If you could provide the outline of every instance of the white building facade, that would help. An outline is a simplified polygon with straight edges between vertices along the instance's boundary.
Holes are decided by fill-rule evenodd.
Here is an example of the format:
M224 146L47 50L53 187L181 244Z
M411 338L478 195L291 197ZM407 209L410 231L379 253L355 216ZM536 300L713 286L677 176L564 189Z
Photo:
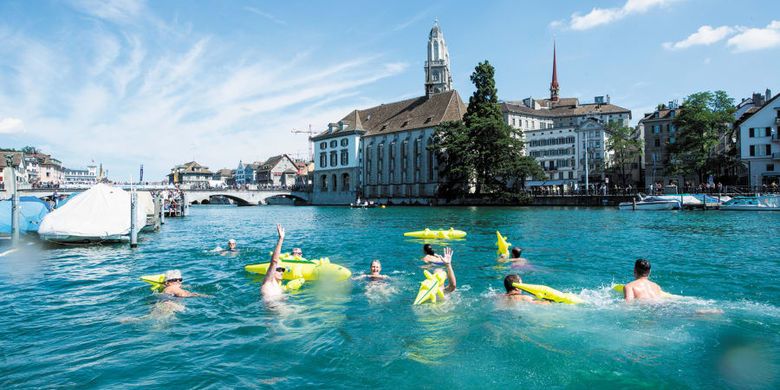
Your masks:
M745 119L738 123L739 131L739 146L740 158L747 166L749 178L749 184L753 187L759 187L765 184L770 185L774 183L780 184L780 130L780 99L778 94L767 101L762 107Z
M314 179L312 191L313 196L312 203L317 204L348 204L355 201L360 195L361 152L361 136L365 133L358 117L356 119L331 123L326 131L311 138L314 152ZM350 115L356 117L357 110Z
M97 183L97 166L90 165L85 169L64 169L64 177L65 185L71 186L88 185L93 185Z

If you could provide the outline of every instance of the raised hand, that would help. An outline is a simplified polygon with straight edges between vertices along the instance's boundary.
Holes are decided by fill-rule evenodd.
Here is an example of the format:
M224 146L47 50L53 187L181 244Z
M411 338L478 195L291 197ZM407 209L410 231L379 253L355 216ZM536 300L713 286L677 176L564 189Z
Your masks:
M282 226L281 224L277 224L277 232L280 239L283 239L285 236L285 230Z
M446 264L451 264L453 254L453 250L451 248L447 247L448 248L444 248L444 255L442 258L442 262Z

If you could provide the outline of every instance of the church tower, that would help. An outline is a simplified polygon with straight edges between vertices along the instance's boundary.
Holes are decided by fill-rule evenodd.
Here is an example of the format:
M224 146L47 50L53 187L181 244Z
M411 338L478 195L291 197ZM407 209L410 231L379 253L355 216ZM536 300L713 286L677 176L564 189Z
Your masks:
M436 20L433 27L430 32L429 37L427 59L425 63L425 73L426 79L425 83L426 91L426 96L430 97L431 95L452 90L452 80L449 65L449 55L443 34L438 24L438 20Z
M555 102L559 101L559 86L557 76L556 52L556 46L554 42L553 70L552 68L552 80L550 86L550 101Z

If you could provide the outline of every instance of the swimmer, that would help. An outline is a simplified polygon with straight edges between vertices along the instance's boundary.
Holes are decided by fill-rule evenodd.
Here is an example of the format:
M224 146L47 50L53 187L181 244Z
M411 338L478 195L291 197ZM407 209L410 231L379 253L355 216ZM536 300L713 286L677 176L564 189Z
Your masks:
M656 283L650 281L649 277L651 269L650 261L643 259L637 259L635 263L634 270L635 280L625 285L624 292L625 301L630 302L633 300L656 300L664 297L664 293Z
M389 279L389 276L381 274L382 267L380 261L376 259L373 259L370 265L370 273L361 275L355 278L358 279L363 278L373 280L371 281L378 280L384 280Z
M498 262L510 262L514 265L524 265L528 264L528 260L522 257L522 248L517 247L513 247L511 251L511 258L506 258L502 255Z
M505 298L512 301L516 301L529 302L539 304L549 304L549 302L542 300L538 300L531 296L523 294L522 290L514 286L513 287L513 283L522 283L522 279L516 274L510 274L505 277L504 282L504 286L506 290Z
M187 297L198 297L205 296L200 294L194 293L187 291L182 288L182 281L183 281L181 272L178 270L170 270L165 273L165 277L163 294L168 294L173 296L182 298Z
M425 255L422 259L425 263L432 264L443 264L443 260L441 256L435 253L431 245L429 244L424 244L423 251Z
M237 245L237 241L234 239L229 239L227 243L227 249L223 249L219 248L221 255L234 254L238 252Z
M440 268L435 270L435 274L441 274L446 272L446 276L449 283L446 287L443 285L440 287L444 293L450 293L455 291L457 285L456 280L455 274L452 265L452 260L453 252L451 248L444 248L444 256L440 258L442 263L446 266L446 271Z
M277 224L278 241L275 248L267 271L265 275L261 289L261 293L265 299L273 299L282 296L283 292L282 283L285 268L279 266L279 261L281 250L285 235L285 229L279 224Z

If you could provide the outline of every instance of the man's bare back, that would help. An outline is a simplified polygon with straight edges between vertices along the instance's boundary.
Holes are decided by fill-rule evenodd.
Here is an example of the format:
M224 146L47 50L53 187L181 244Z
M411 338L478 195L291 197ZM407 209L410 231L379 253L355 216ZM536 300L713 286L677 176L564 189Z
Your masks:
M624 290L624 296L626 301L629 302L633 300L655 300L663 298L663 292L657 284L651 281L646 277L641 277L625 285Z

